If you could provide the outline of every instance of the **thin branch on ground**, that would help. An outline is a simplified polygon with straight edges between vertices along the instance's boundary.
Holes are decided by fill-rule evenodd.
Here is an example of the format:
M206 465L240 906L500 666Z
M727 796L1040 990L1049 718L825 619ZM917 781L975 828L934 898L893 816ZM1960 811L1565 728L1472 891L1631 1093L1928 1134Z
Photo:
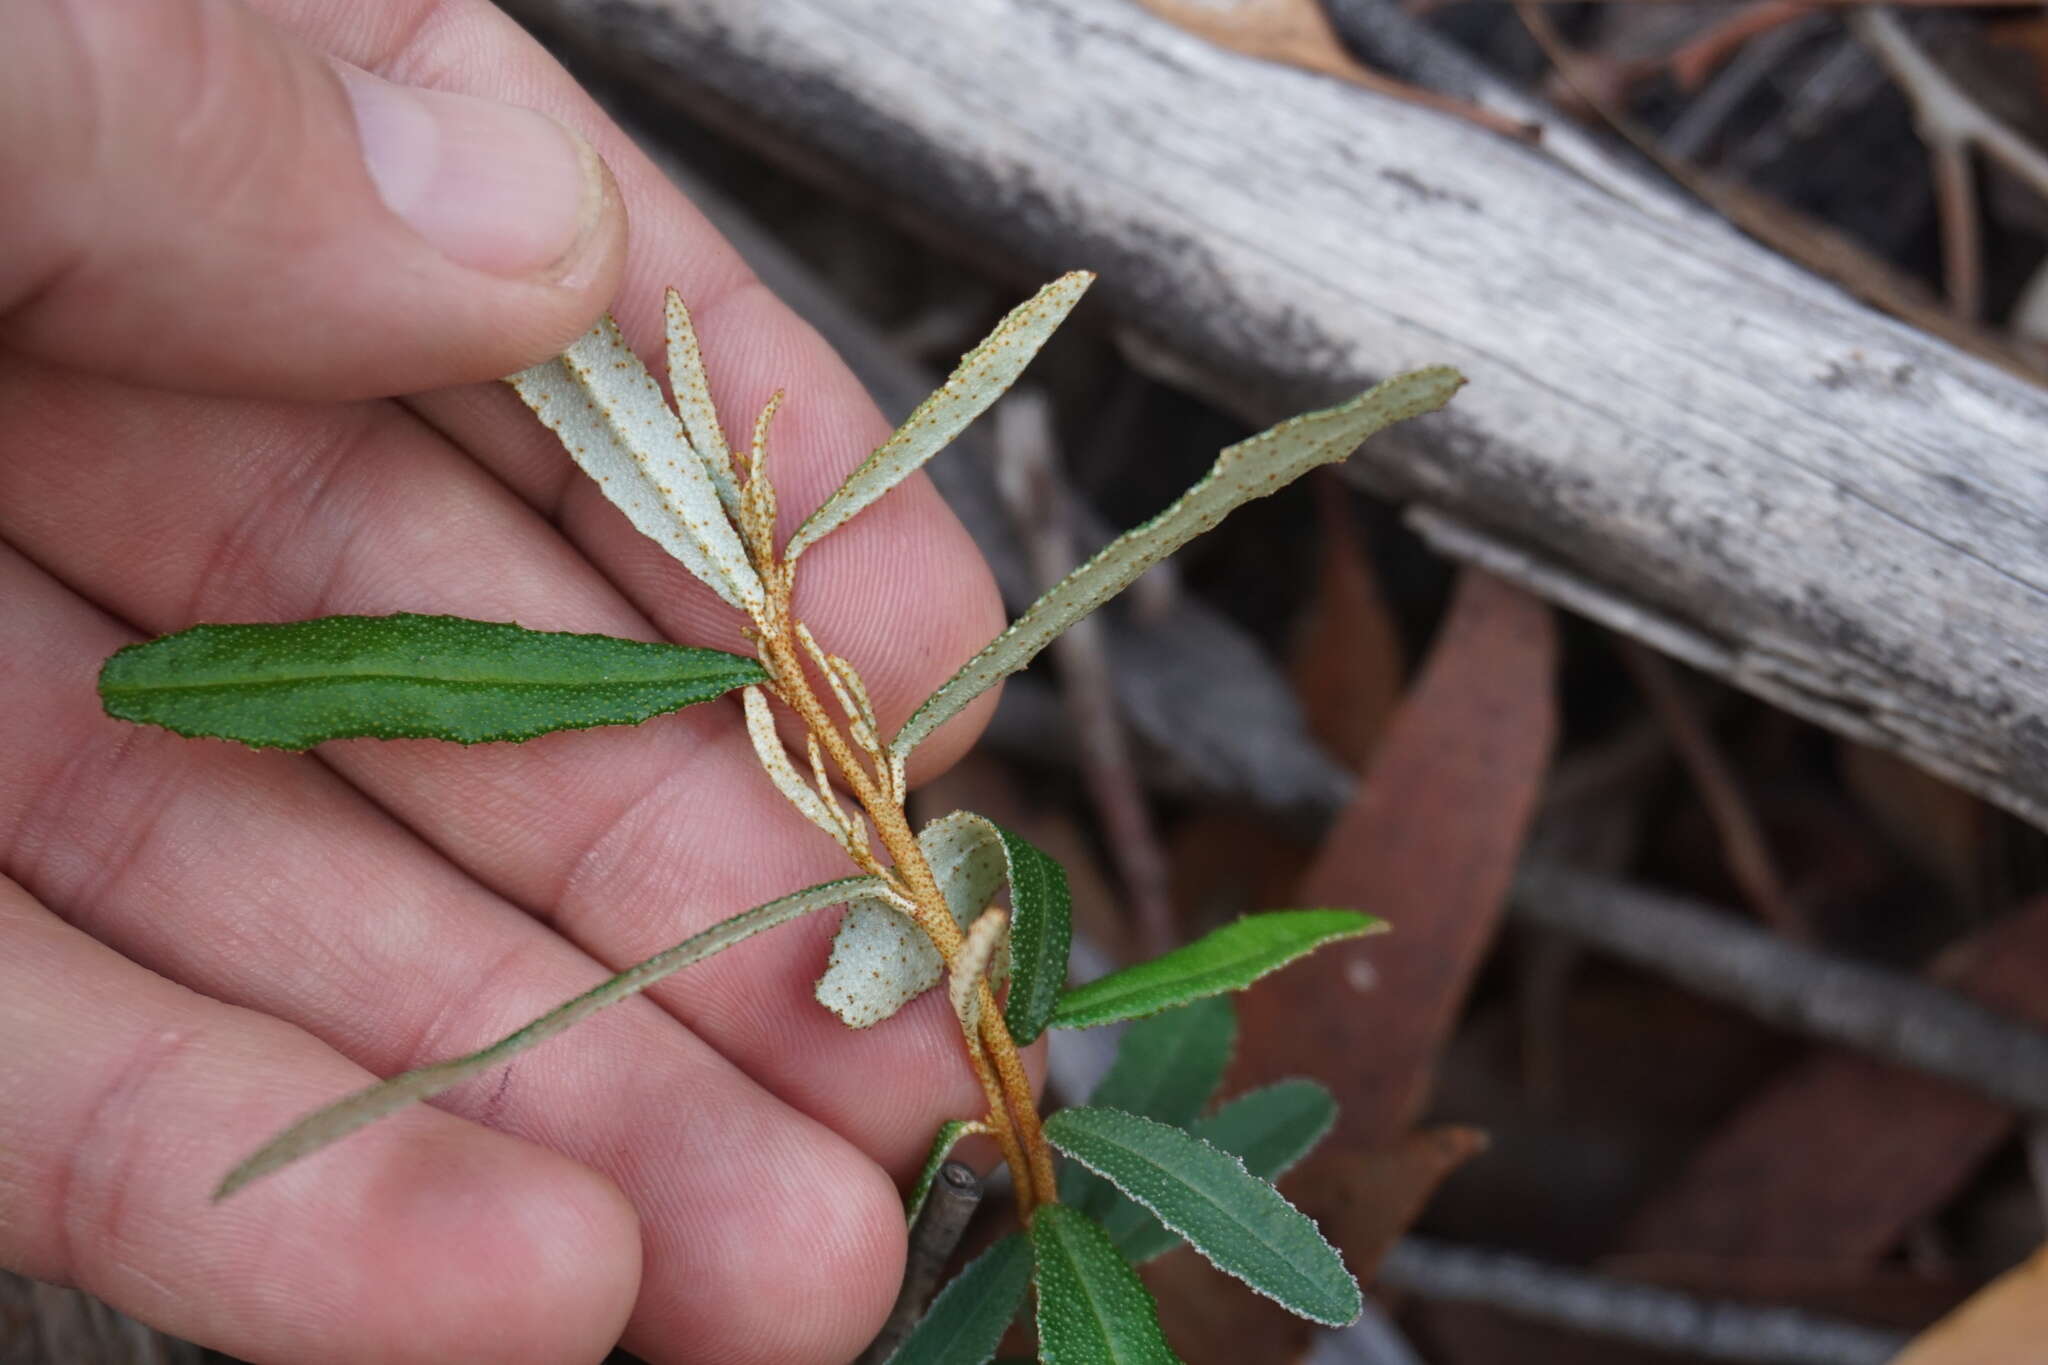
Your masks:
M1829 1319L1799 1310L1718 1301L1562 1268L1519 1256L1410 1237L1398 1243L1381 1263L1379 1283L1427 1298L1481 1304L1535 1320L1709 1360L1745 1362L1749 1365L1882 1365L1907 1345L1906 1335Z
M980 1176L964 1164L948 1161L941 1166L911 1231L905 1272L898 1298L881 1331L854 1365L879 1365L890 1358L912 1331L922 1315L983 1196L984 1184Z
M1565 41L1548 14L1549 0L1508 0L1565 84L1616 133L1687 190L1754 239L1844 287L1873 306L2023 377L2039 378L2030 358L1933 300L1928 290L1843 234L1790 208L1674 155L1586 76L1586 59Z
M1839 1044L1961 1084L2029 1114L2048 1115L2048 1034L1915 977L1848 961L1749 927L1728 913L1654 891L1553 865L1529 862L1518 877L1511 910L1520 921L1549 929L1792 1031Z
M1921 49L1889 7L1874 6L1853 12L1846 20L1848 27L1882 62L1913 106L1916 124L1932 165L1943 244L1945 273L1950 308L1964 321L1974 321L1980 312L1982 292L1981 233L1977 218L1972 152L1981 152L2048 199L2048 157L1966 92Z
M1076 623L1052 644L1064 700L1077 737L1080 768L1091 800L1099 814L1130 906L1140 953L1148 958L1173 948L1180 940L1172 904L1170 867L1155 827L1118 703L1101 620L1091 616ZM1060 581L1078 559L1068 508L1071 496L1061 482L1049 404L1042 394L1028 390L1013 393L995 413L997 484L1040 586L1048 587Z
M1729 870L1752 910L1786 937L1801 941L1812 936L1808 919L1786 889L1762 827L1741 788L1740 781L1718 747L1668 660L1632 639L1620 638L1617 642L1623 662L1654 711L1696 787L1718 836Z

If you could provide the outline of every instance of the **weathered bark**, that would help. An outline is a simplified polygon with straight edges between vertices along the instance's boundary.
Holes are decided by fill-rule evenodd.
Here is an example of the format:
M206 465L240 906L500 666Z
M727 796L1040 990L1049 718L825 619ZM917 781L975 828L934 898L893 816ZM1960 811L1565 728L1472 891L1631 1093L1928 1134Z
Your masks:
M1847 735L1894 749L2040 823L2048 808L2048 394L1857 304L1694 209L1593 167L1582 140L1556 133L1571 162L1345 86L1214 49L1117 0L824 0L515 0L510 7L564 45L602 54L609 69L769 145L1020 277L1083 264L1104 272L1097 292L1153 358L1252 417L1333 398L1400 369L1436 360L1459 365L1473 381L1447 413L1377 442L1351 468L1412 504L1434 542Z

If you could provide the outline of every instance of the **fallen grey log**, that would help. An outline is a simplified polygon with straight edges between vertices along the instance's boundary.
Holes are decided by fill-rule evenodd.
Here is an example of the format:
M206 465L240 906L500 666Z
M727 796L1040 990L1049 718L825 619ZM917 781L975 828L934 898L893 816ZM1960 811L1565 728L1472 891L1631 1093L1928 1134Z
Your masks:
M1463 1247L1410 1236L1397 1243L1380 1264L1379 1283L1432 1299L1485 1304L1517 1315L1607 1337L1712 1360L1748 1362L1752 1365L1881 1365L1903 1350L1909 1340L1904 1334L1847 1323L1803 1311L1705 1299L1676 1291L1615 1280L1504 1253Z
M1893 749L2040 823L2048 813L2048 394L1859 305L1699 211L1598 168L1564 129L1572 164L1424 110L1211 47L1122 0L790 0L513 0L510 8L659 96L689 105L1023 280L1076 264L1104 272L1097 293L1157 360L1252 418L1331 399L1413 364L1451 362L1473 381L1445 415L1379 441L1356 463L1386 493L1433 509L1509 552L1495 558L1597 620L1647 636L1760 695L1854 738Z
M1552 865L1525 861L1512 891L1511 912L1519 923L1538 925L1801 1034L1846 1046L1956 1082L2030 1114L2048 1114L2048 1033L1913 976L1846 960L1795 944L1693 902Z

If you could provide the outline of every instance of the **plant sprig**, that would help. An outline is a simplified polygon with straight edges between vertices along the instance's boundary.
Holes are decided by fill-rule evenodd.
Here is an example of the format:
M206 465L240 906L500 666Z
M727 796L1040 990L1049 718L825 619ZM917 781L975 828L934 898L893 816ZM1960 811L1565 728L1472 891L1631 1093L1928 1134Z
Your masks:
M194 734L297 749L339 737L434 738L473 744L646 719L738 689L762 769L795 810L840 845L858 875L801 890L728 919L606 981L478 1052L383 1081L299 1121L237 1166L215 1194L221 1199L378 1119L481 1073L683 967L820 907L847 906L817 997L851 1027L873 1027L944 981L986 1109L942 1126L910 1210L956 1139L969 1132L992 1136L1009 1167L1024 1233L999 1244L967 1270L898 1353L897 1360L988 1358L1031 1283L1044 1359L1055 1362L1172 1361L1149 1296L1128 1267L1185 1238L1220 1267L1307 1318L1337 1324L1357 1314L1360 1292L1336 1253L1268 1183L1327 1129L1335 1108L1312 1082L1284 1082L1200 1118L1235 1033L1226 994L1324 944L1385 927L1354 910L1306 909L1250 916L1157 959L1072 991L1065 987L1070 931L1065 874L1050 856L982 817L961 811L914 830L905 808L907 760L917 744L1153 565L1241 505L1349 452L1378 429L1442 406L1463 381L1443 367L1401 375L1341 405L1293 419L1229 448L1184 497L1077 568L972 657L886 741L858 668L823 649L793 607L801 553L899 486L1003 393L1078 301L1094 277L1075 271L1020 305L780 547L769 448L778 392L734 447L714 407L688 308L672 290L666 306L669 400L607 316L557 358L508 381L629 520L747 618L756 657L438 617L337 618L279 625L204 625L119 652L103 668L100 693L110 714ZM1041 1119L1018 1049L1046 1027L1086 1027L1133 1018L1124 1060L1091 1106ZM799 723L803 753L793 757L779 736L777 705ZM1054 1146L1076 1159L1062 1192Z

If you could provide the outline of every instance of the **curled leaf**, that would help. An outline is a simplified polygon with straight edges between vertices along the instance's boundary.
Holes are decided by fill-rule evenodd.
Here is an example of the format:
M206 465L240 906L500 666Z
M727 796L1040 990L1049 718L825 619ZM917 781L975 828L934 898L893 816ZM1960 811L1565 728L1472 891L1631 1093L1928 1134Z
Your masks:
M982 997L981 990L991 963L1009 928L1009 916L998 907L983 913L971 927L953 963L948 982L951 1003L965 1033L971 1038L978 1032Z
M833 940L828 965L814 987L814 997L850 1027L863 1030L894 1015L902 1006L939 982L944 971L940 954L925 931L900 909L879 898L866 898L850 903Z

